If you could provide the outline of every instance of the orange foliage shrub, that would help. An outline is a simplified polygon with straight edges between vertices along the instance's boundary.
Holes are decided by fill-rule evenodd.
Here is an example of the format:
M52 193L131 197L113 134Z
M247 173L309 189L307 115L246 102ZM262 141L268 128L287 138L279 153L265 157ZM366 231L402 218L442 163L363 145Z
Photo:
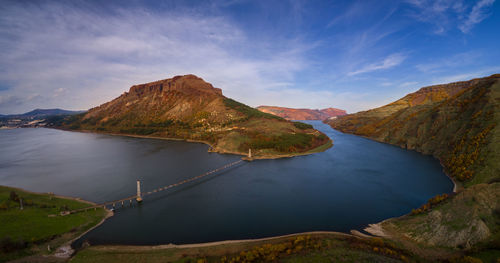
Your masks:
M415 215L420 214L431 209L433 207L445 200L450 196L446 193L441 195L436 195L436 196L429 199L427 203L416 209L412 209L411 215Z

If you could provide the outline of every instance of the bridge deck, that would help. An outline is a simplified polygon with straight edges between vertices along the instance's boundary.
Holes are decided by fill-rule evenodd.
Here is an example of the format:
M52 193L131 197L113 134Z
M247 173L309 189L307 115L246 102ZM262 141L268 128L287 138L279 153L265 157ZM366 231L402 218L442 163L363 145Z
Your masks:
M233 162L212 170L200 175L176 183L161 187L155 189L142 194L142 197L166 190L175 187L188 183L218 172L231 167L242 162L244 160L240 160ZM136 199L139 196L134 195L128 197L117 200L105 202L100 204L93 205L88 207L77 209L69 211L70 214L100 207L104 207L109 205L113 205L117 203L123 202Z

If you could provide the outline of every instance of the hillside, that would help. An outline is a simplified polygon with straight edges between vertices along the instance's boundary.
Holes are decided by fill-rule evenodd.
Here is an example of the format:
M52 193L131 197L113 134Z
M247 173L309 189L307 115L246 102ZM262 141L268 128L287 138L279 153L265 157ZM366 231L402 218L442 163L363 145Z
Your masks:
M309 125L291 122L275 116L261 112L255 109L223 96L222 91L194 75L185 75L149 83L132 86L129 91L113 100L79 115L52 122L53 126L66 129L139 136L182 139L204 142L212 146L213 151L226 153L247 154L250 147L255 158L267 158L303 154L325 145L331 145L330 139L325 135L314 129Z
M271 106L260 106L256 108L263 112L275 115L284 118L288 120L325 120L331 117L346 115L346 111L334 108L328 108L319 110L317 109L298 109L281 107Z
M21 114L1 115L0 114L0 118L43 118L48 116L65 115L72 115L82 113L85 111L74 111L59 109L37 109Z
M41 127L45 127L46 121L54 118L58 119L68 115L74 115L79 114L85 111L73 111L58 109L36 109L29 112L22 114L0 115L0 129L9 129L22 127L24 128Z
M408 238L429 245L436 245L448 247L470 247L474 245L481 246L485 244L500 244L500 130L498 126L500 119L500 74L488 77L442 85L437 85L423 88L383 107L344 116L327 122L334 128L343 132L352 133L420 152L433 155L441 161L447 174L464 187L455 195L440 202L432 202L410 215L386 221L382 224L383 229L392 236L403 240Z
M74 111L59 109L36 109L34 110L23 114L20 116L40 117L48 116L61 115L72 115L82 113L85 111Z

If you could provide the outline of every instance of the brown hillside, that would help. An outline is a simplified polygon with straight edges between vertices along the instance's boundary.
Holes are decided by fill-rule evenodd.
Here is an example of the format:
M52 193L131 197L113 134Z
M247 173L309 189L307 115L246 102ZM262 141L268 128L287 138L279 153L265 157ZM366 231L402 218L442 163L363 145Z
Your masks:
M426 205L407 216L386 221L382 225L385 230L395 237L412 240L430 245L453 247L469 247L481 244L500 244L500 205L499 201L500 191L500 127L500 73L487 77L473 80L423 88L383 107L344 116L328 121L332 127L341 131L360 135L380 141L432 155L439 159L443 165L447 174L460 184L456 195L437 205Z
M54 125L66 129L83 130L106 133L167 138L173 138L200 141L211 145L214 151L242 154L247 153L250 147L254 156L264 158L302 154L330 142L329 138L309 125L294 123L272 115L264 113L245 105L223 96L222 91L194 75L185 75L149 83L132 86L129 91L111 101L94 108L83 114L68 118Z

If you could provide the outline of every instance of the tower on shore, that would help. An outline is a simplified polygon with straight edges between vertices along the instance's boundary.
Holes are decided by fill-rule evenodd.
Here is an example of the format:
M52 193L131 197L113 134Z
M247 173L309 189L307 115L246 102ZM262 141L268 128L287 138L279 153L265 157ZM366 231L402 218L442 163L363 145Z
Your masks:
M252 155L250 147L248 153L248 158L252 158Z
M141 184L140 180L137 180L137 194L136 201L138 202L142 202L141 191Z

